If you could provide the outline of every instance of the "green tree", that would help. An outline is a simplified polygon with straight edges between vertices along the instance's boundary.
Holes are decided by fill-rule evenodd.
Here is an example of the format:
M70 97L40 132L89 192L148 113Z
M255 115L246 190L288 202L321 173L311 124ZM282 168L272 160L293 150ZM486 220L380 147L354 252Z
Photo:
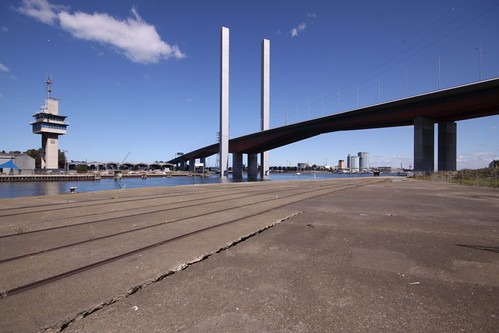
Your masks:
M65 169L66 167L66 159L65 152L60 150L58 152L58 167L61 169Z
M79 165L76 169L77 172L80 173L86 173L88 170L88 166L85 164L81 164L83 165Z
M30 149L24 152L26 154L31 157L35 159L35 169L40 169L41 167L41 148L37 149Z

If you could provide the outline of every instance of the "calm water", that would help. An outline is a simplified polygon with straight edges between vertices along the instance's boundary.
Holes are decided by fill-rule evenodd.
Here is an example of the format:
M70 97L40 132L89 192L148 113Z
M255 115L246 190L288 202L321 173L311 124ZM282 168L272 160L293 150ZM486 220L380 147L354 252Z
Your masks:
M165 178L150 178L146 179L136 178L129 178L118 181L111 179L103 179L99 181L87 181L55 182L31 182L23 183L19 182L5 183L0 183L0 198L10 198L36 196L62 194L69 193L70 187L77 187L77 192L91 192L109 190L117 190L131 188L156 187L216 183L220 183L220 176L211 176L204 178L181 177ZM303 174L299 175L287 174L271 174L270 181L299 180L305 180L335 178L372 177L372 174L345 174L320 173L316 174ZM232 178L229 177L228 181L232 183Z

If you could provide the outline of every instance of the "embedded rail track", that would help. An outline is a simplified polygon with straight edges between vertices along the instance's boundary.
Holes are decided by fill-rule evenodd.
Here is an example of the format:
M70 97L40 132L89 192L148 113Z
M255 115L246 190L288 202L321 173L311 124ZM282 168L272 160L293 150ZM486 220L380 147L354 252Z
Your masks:
M293 203L343 190L364 186L384 181L383 179L352 179L339 181L327 181L238 184L180 187L176 188L146 189L60 196L49 198L7 201L0 210L0 308L7 309L10 304L16 304L41 295L56 297L61 290L80 288L91 303L99 302L103 303L154 281L267 228L299 212L286 207ZM64 309L61 328L83 309ZM100 279L99 275L108 277L108 272L114 272L110 280Z

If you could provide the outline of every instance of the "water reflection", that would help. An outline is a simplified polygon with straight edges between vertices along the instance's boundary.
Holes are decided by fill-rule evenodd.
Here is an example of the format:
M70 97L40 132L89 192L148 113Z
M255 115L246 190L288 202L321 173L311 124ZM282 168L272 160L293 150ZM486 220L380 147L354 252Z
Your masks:
M28 182L24 183L6 182L0 182L0 198L8 198L36 196L64 194L70 192L70 187L77 187L77 192L92 192L108 190L120 190L132 188L152 187L186 185L191 185L215 183L221 183L221 178L215 175L208 177L188 177L156 178L151 177L146 179L136 178L124 178L120 181L116 181L112 179L103 179L99 181L43 182ZM287 174L271 174L270 181L296 180L307 180L333 178L370 177L372 174L345 174L319 173L317 174L303 174L299 175ZM235 181L230 177L224 181L231 182ZM246 178L237 181L247 181Z

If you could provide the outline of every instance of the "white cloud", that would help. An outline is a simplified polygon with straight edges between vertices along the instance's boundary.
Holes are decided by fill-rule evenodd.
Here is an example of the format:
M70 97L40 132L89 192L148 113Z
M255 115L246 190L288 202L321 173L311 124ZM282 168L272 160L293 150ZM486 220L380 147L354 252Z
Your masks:
M458 169L468 168L473 169L487 167L490 162L495 159L498 153L491 151L486 152L484 151L478 151L474 152L462 154L457 157Z
M7 27L3 26L0 27L0 32L5 33L9 31L9 29Z
M306 23L302 23L297 26L298 27L292 28L290 32L292 37L294 37L298 36L298 34L306 29Z
M56 11L63 7L59 6L55 6L51 4L46 0L22 0L22 6L18 9L21 13L34 18L44 23L51 25L55 23L57 16Z
M92 41L111 46L115 48L133 62L145 64L154 63L171 58L181 59L185 56L176 45L172 46L162 40L155 27L149 24L142 19L134 7L131 11L133 16L123 20L117 19L105 13L97 13L89 14L81 12L70 13L59 6L49 4L47 0L23 0L23 6L18 10L22 13L35 18L47 24L57 24L64 30L72 34L75 38Z
M0 72L9 72L10 70L8 67L1 63L0 64Z
M290 32L291 37L296 37L308 27L307 23L308 24L313 24L317 18L318 17L316 13L307 13L305 22L300 23L299 25L291 29Z

